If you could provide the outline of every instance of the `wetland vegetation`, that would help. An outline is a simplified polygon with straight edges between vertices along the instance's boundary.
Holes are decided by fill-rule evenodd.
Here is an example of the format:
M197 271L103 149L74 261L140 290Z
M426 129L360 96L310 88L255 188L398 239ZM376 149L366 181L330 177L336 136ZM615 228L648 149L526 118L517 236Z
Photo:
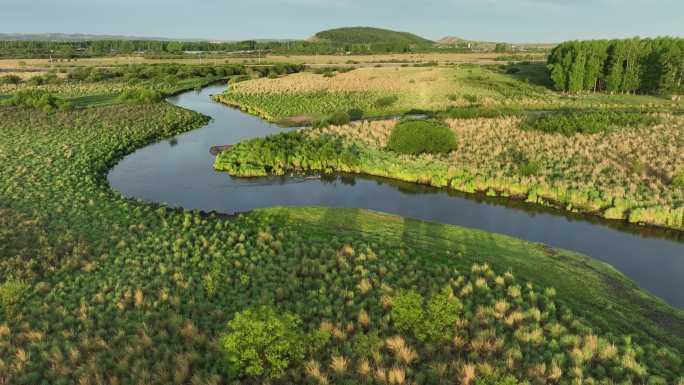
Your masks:
M341 171L372 174L466 191L513 197L628 221L683 229L682 117L672 113L682 104L651 95L562 95L546 87L536 65L370 68L315 74L298 65L251 67L228 65L135 65L106 68L77 68L31 83L6 84L0 104L0 348L0 383L231 384L235 383L380 384L684 384L684 314L642 290L612 267L580 254L476 230L409 219L359 209L269 208L232 216L174 209L123 197L108 186L105 173L124 156L145 145L207 124L209 117L165 103L164 96L231 78L232 89L216 99L275 121L304 117L318 126L242 142L216 156L215 168L240 176ZM348 120L416 112L428 112L435 120Z

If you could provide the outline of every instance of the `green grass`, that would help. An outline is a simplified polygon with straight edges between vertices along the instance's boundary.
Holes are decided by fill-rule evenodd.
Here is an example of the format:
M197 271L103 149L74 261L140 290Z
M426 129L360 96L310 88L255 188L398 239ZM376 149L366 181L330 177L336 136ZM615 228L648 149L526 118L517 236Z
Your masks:
M75 97L68 99L74 107L80 108L91 107L102 107L111 105L117 103L118 94L105 94L103 95L94 95Z
M549 113L529 116L522 124L522 129L529 129L538 130L547 133L560 133L564 135L569 136L576 134L592 134L603 133L618 129L625 129L652 126L661 123L661 119L655 116L642 113L604 110L578 112L572 111L560 111L556 113Z
M505 111L584 109L616 109L663 110L668 111L682 107L682 102L673 102L666 98L644 95L610 95L598 93L590 93L578 95L566 95L550 90L548 83L548 75L542 65L536 63L527 65L495 66L460 65L452 67L388 69L384 68L357 70L334 76L322 83L320 75L310 73L275 79L248 81L217 97L219 101L275 122L289 118L307 116L309 121L319 119L336 111L347 111L353 108L360 108L366 117L401 115L414 110L418 110L440 115L451 115L455 117L466 114L482 117L493 116ZM505 71L511 68L520 69L511 75ZM343 92L337 89L338 82ZM348 81L354 85L351 90ZM259 87L252 88L257 83Z
M356 235L405 249L410 255L426 264L442 264L459 269L468 269L474 263L488 262L496 271L512 270L521 278L542 286L555 287L561 299L569 304L574 311L608 330L619 330L624 333L635 333L647 339L653 338L662 342L669 341L680 348L684 348L684 312L673 309L661 300L640 290L634 283L609 265L583 255L488 232L410 219L361 209L290 208L256 209L255 215L275 215L283 225L294 226L311 235L313 239L323 239L331 233Z
M375 101L383 99L383 94L371 92L315 92L290 95L274 93L270 94L247 94L227 92L214 98L219 101L228 105L233 106L273 122L284 120L294 117L305 116L311 121L321 119L339 111L346 111L352 109L361 109L365 116L374 116L390 114L397 110L390 105L377 106Z

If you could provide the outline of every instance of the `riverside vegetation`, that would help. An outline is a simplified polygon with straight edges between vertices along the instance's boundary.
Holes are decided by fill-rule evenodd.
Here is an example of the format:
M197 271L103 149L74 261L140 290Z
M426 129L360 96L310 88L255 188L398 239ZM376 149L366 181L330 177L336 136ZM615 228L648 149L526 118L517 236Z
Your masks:
M297 172L343 172L362 173L470 192L481 192L493 196L513 197L535 203L563 208L568 210L596 214L607 218L679 229L684 229L684 192L680 181L684 166L680 153L684 150L682 135L684 121L681 116L661 115L646 115L610 111L589 113L586 117L579 113L557 113L527 118L513 117L446 120L457 141L455 149L447 154L427 153L415 155L392 152L391 138L397 121L391 120L363 122L305 130L243 142L216 157L215 168L240 176L256 176ZM602 126L584 125L589 120ZM589 130L595 134L582 134L577 131ZM621 124L630 124L618 129Z
M0 107L0 339L0 383L11 384L149 384L310 383L465 384L570 383L683 384L684 314L645 293L609 266L577 254L488 233L358 210L310 208L274 208L228 218L212 214L182 211L125 199L110 189L104 175L115 162L141 145L204 125L208 118L148 97L131 104L117 96L106 105L46 111L26 105ZM344 138L321 134L318 138L300 132L270 140L290 140L292 146L307 146L319 139L327 154L346 149L349 163L362 154Z
M543 66L523 63L497 67L464 65L453 67L386 68L367 68L324 76L310 73L301 73L276 79L261 79L240 83L216 99L273 121L284 123L312 121L317 129L301 134L288 134L279 138L254 140L218 157L214 167L238 176L258 176L270 173L306 172L357 172L496 196L513 197L535 203L637 223L684 230L684 193L680 182L684 167L678 155L682 150L681 101L650 95L609 95L601 93L565 95L552 91L548 73ZM357 118L391 116L421 112L444 119L455 134L458 144L450 154L399 155L388 140L395 124L390 121L346 124L351 110ZM327 146L320 141L333 143L340 152L337 157L321 150ZM300 144L314 139L319 149ZM555 66L554 51L549 60Z

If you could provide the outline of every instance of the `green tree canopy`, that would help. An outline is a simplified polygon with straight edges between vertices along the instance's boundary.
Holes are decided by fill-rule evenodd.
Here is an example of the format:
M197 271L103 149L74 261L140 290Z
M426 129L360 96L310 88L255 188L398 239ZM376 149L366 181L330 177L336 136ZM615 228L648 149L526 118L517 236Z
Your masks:
M305 336L301 330L301 320L296 316L288 313L279 314L273 309L266 306L254 309L248 309L238 313L228 324L228 330L220 340L230 374L237 377L255 377L276 378L280 377L285 373L286 369L302 360L305 354Z

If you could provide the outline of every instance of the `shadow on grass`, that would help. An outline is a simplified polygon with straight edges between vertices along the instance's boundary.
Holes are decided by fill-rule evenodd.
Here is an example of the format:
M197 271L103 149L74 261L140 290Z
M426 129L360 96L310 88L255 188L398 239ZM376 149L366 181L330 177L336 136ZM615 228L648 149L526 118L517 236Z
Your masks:
M297 225L313 239L324 240L332 236L373 243L377 247L389 251L388 256L401 252L427 266L442 267L468 272L473 263L487 262L499 275L510 269L523 282L533 282L536 288L547 287L556 288L560 302L600 329L617 331L647 338L651 341L684 348L684 313L638 288L635 283L606 264L576 253L493 233L412 219L360 209L301 208L291 209L274 209L287 215L289 222Z
M550 78L546 63L542 62L534 62L530 63L525 63L513 64L506 66L507 75L517 80L525 82L530 84L544 87L553 91L553 84Z

